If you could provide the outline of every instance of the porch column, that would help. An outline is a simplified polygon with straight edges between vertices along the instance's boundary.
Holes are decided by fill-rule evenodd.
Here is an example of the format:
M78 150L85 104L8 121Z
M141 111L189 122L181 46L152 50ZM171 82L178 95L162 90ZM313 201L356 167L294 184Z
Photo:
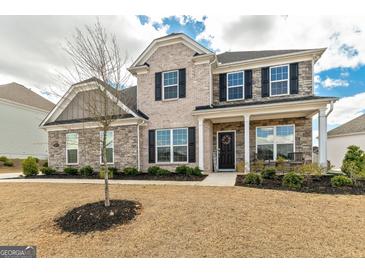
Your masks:
M204 120L203 118L199 118L198 121L198 140L199 158L199 168L202 170L204 170Z
M251 172L250 171L250 142L249 138L250 124L250 116L249 114L245 114L244 117L244 149L245 169L245 173Z
M319 112L318 122L319 136L319 163L322 167L327 168L327 123L326 108L321 108Z

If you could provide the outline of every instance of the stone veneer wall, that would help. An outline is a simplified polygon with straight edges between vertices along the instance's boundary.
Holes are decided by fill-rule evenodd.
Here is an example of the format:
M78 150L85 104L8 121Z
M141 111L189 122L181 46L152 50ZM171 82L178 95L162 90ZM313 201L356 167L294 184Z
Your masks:
M232 104L247 101L269 100L274 97L261 97L261 68L257 68L253 70L253 85L252 89L253 93L253 98L247 100L229 101L219 102L219 74L213 74L213 104ZM299 96L304 96L313 95L312 76L312 61L304 61L299 63L299 93L296 95L288 95L280 96L280 98Z
M299 152L303 152L306 160L312 160L312 122L311 118L301 118L288 118L268 120L256 120L250 121L250 158L252 162L256 151L256 127L263 126L267 126L293 124L295 125L295 151ZM236 163L244 160L244 131L243 122L233 122L229 123L225 123L213 124L213 154L215 166L217 161L217 131L223 131L236 130Z
M100 164L100 130L96 128L92 128L90 129L67 130L61 131L52 131L48 132L49 166L61 171L66 165L66 133L79 133L79 165L71 165L79 168L88 165L92 166L95 170L99 170ZM129 166L130 167L137 167L137 125L130 125L128 126L123 126L113 127L114 135L114 164L113 166L119 169ZM53 146L56 142L60 145L57 147Z

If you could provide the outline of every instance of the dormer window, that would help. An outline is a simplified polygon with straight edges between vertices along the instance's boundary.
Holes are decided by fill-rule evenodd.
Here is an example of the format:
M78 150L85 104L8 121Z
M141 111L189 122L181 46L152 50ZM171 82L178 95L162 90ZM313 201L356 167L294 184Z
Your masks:
M162 76L163 78L162 82L163 84L163 100L177 99L178 97L179 92L178 91L178 82L179 84L178 78L178 74L179 76L178 70L173 71L163 72Z
M288 95L289 93L289 65L283 65L285 66L280 66L270 67L270 96Z
M242 71L238 72L227 73L227 99L228 101L233 100L239 100L244 99L244 75Z

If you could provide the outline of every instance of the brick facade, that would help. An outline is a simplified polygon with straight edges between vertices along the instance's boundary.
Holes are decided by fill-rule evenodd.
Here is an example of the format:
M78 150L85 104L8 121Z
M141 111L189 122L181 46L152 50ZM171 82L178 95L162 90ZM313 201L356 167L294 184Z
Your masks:
M100 130L96 128L92 128L88 129L69 130L59 131L48 131L49 166L56 168L57 170L61 170L68 165L66 165L66 133L78 133L79 139L79 164L74 167L79 168L88 165L92 166L95 170L98 170L100 166ZM119 169L123 169L125 167L137 167L137 125L131 125L129 126L123 126L113 127L114 135L114 164L113 166Z

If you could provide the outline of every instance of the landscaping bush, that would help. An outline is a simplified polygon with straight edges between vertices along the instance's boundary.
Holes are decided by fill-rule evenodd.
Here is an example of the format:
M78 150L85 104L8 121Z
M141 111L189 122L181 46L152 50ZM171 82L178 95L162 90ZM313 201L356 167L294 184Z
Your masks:
M262 183L262 178L260 174L258 173L249 173L245 176L244 181L244 183L247 184L258 185Z
M351 186L353 185L353 181L349 178L343 175L338 175L331 178L331 185L334 187Z
M352 145L348 147L347 151L343 160L342 166L341 169L345 174L351 178L357 177L361 174L365 174L365 155L364 151L360 149L360 147Z
M260 172L264 169L265 163L263 160L259 160L255 161L252 165L252 170L255 172Z
M45 161L43 165L43 167L48 167L48 161Z
M39 172L38 166L35 158L30 156L29 157L22 161L22 164L23 174L28 177L29 176L34 176L38 174Z
M287 160L284 157L280 156L279 156L276 161L277 169L278 173L284 174L287 170L286 164L285 166Z
M198 176L203 176L202 171L197 165L193 170L193 175Z
M77 175L78 173L78 169L73 167L68 167L64 168L64 173L68 175Z
M239 161L236 165L236 171L242 173L245 171L245 165L244 161Z
M54 169L50 167L43 167L42 166L41 171L44 175L52 175L56 174L57 171Z
M189 169L189 167L185 165L180 165L182 166L177 166L175 170L175 173L178 174L185 174L187 173L187 169Z
M85 166L81 168L80 167L79 173L80 171L80 175L85 176L92 176L94 172L93 168L91 166L87 165Z
M118 169L114 168L108 168L108 178L110 178L110 179L114 177L114 174L116 174L116 170ZM105 177L105 169L102 167L99 172L99 177L100 179L104 179Z
M276 176L276 169L273 167L267 167L269 168L265 168L261 173L262 177L266 179L274 179Z
M304 176L307 176L314 175L318 176L322 175L325 171L325 169L318 164L316 163L307 163L309 164L304 164L298 167L297 169L300 174Z
M125 168L124 168L123 172L125 175L134 176L138 175L139 173L138 169L134 167L127 167Z
M156 166L152 166L150 167L149 167L147 171L149 173L147 174L154 175L158 175L158 171L160 170L160 167Z
M8 159L3 163L5 165L3 166L7 166L10 167L14 165L12 161Z
M296 172L290 172L283 176L283 178L282 185L287 187L290 189L294 189L296 190L301 188L303 181L303 176L300 175L295 173Z
M0 162L6 162L8 159L6 156L0 156Z
M170 171L166 169L160 168L157 173L158 177L159 176L169 175L171 172Z

